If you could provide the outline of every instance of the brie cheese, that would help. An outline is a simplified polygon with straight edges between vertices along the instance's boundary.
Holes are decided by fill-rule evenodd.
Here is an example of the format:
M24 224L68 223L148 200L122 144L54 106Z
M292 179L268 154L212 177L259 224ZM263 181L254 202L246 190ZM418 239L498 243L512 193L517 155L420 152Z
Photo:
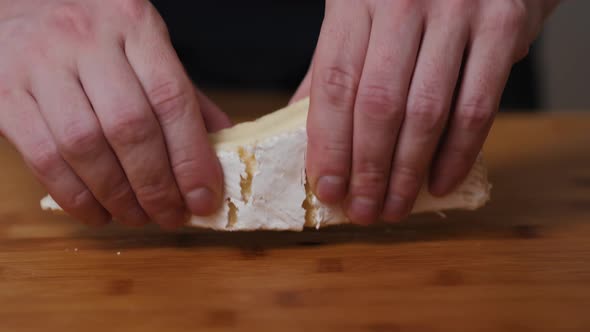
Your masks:
M225 187L224 204L215 214L205 217L192 216L189 221L190 226L229 231L272 230L287 230L300 231L305 227L314 227L319 228L324 226L349 223L341 208L322 204L311 191L306 181L305 170L305 154L307 143L306 123L309 99L305 99L288 107L265 116L253 122L245 122L211 135L210 139L215 148L223 170ZM489 199L490 185L487 180L486 170L480 157L466 179L454 192L444 197L432 197L424 185L411 213L434 212L452 209L475 209L481 207ZM51 197L47 196L40 202L44 210L62 210Z

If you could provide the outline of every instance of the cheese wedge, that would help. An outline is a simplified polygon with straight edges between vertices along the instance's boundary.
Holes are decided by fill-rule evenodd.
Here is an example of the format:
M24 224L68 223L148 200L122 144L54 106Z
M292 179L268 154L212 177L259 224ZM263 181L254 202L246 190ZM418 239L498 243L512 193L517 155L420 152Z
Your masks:
M228 231L275 230L301 231L306 227L320 228L325 226L350 223L341 208L322 204L311 191L306 181L305 170L305 155L307 143L306 123L309 99L305 99L288 107L265 116L255 121L242 123L230 128L211 135L210 140L214 146L223 169L225 186L224 203L217 213L207 217L192 216L188 224L197 227ZM423 187L411 213L428 212L437 212L453 209L476 209L484 205L489 199L491 186L488 182L486 168L480 157L463 183L452 193L444 197L434 197ZM49 195L41 200L41 207L46 210L62 210Z

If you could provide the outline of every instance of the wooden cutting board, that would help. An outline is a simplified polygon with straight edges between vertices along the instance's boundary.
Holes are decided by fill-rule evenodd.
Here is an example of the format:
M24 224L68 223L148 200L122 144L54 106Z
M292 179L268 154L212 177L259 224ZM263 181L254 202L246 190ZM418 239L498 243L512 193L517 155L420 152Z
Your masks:
M491 331L590 331L590 113L555 113L532 115L500 115L485 149L494 188L492 203L478 212L450 212L446 220L434 215L416 216L399 225L364 228L347 227L300 233L217 233L188 230L165 234L154 227L136 230L115 225L100 229L86 228L65 217L40 212L37 201L45 194L25 168L16 153L4 142L0 143L0 311L0 331L225 331ZM230 110L271 111L285 101L281 95L245 95L221 93L213 96ZM234 113L241 120L245 114Z

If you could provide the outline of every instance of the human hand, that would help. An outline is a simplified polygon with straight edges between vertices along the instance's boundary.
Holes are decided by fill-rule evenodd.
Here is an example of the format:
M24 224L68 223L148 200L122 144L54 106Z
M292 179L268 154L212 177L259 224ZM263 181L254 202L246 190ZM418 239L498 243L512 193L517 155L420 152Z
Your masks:
M184 223L188 212L202 216L213 212L221 202L223 178L220 166L208 140L206 127L213 130L228 126L228 119L210 101L194 88L172 46L163 20L147 0L88 0L84 1L46 0L0 0L0 131L19 151L36 176L62 208L73 216L90 224L99 225L114 219L129 225L142 225L152 220L164 227L175 227Z
M349 217L355 222L365 224L380 218L392 222L400 220L410 212L421 187L428 176L431 194L446 195L464 180L481 149L499 105L502 93L513 64L526 55L545 18L558 5L559 0L423 0L327 0L325 16L316 52L309 72L292 100L311 94L311 100L308 126L307 176L319 200L331 204L342 203Z

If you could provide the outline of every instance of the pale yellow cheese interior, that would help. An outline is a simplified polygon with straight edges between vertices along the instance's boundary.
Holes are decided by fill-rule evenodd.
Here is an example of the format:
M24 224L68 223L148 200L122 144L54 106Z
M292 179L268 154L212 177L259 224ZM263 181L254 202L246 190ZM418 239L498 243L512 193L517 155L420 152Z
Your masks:
M210 140L214 145L216 150L227 150L249 145L253 144L258 141L305 126L308 112L309 99L307 98L292 105L264 116L254 121L245 122L238 124L231 128L226 129L214 134L210 135Z

